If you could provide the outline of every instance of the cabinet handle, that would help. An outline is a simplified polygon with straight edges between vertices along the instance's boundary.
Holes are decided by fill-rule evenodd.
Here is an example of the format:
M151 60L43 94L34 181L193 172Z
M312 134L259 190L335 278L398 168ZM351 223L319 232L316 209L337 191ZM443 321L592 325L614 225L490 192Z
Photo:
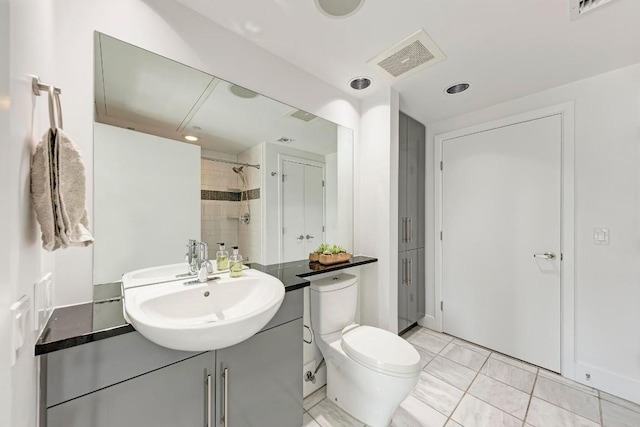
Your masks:
M403 274L404 278L403 280L403 284L407 284L408 282L408 275L407 271L408 261L405 257L405 259L403 259Z
M206 379L207 395L207 414L206 412L207 417L205 425L208 427L211 427L212 411L212 375L208 374Z
M221 417L221 421L224 427L228 427L228 387L229 375L228 368L225 368L222 375L224 383L223 384L224 393L223 400L223 407L224 411Z
M408 223L409 229L407 235L408 233L408 241L411 242L412 240L412 217L409 217L408 219Z
M409 275L408 284L411 285L412 283L412 261L411 259L407 262L409 263L408 272L409 270Z
M401 234L402 232L401 239L402 243L406 242L405 241L406 235L405 229L406 231L406 218L404 217L402 217L402 229Z

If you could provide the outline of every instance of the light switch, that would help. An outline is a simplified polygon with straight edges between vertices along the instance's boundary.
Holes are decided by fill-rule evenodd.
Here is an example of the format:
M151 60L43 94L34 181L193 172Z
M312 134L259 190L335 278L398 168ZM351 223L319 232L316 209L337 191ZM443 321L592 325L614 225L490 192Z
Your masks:
M594 245L609 245L609 229L605 228L594 228L593 237L593 241Z
M28 319L30 307L29 308L30 301L27 296L22 296L19 300L10 307L12 323L11 361L11 366L13 366L26 342L28 330Z

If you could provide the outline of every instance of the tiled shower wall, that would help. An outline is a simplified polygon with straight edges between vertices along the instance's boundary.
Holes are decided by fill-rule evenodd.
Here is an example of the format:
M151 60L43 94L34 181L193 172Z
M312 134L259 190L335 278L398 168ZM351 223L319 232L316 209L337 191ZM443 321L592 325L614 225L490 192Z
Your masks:
M201 225L202 241L209 245L209 258L214 260L218 242L225 242L230 253L231 246L238 245L238 225L237 214L238 210L237 203L233 199L237 194L230 193L230 189L237 189L239 180L237 174L233 172L231 164L201 159L201 188L202 192L201 203ZM237 156L203 149L201 154L204 156L233 161L237 161Z
M251 167L244 168L249 190L245 196L241 195L242 182L237 174L232 170L233 164L201 159L201 166L202 179L201 184L202 228L201 240L209 245L209 258L213 259L218 247L217 242L224 242L230 254L232 246L239 246L241 255L248 261L261 262L261 241L262 223L260 191L261 185L261 174L259 170ZM231 154L202 149L203 156L243 163L260 164L262 156L261 144L237 156ZM251 220L249 224L242 223L238 220L239 216L247 211L247 195L249 199L248 206L251 216Z
M249 224L240 223L238 236L240 246L244 251L243 256L248 257L252 262L263 263L261 238L262 240L262 235L263 217L261 213L262 207L260 191L262 187L262 169L258 169L251 167L245 167L245 176L247 180L247 187L252 191L249 191L249 207L251 215L251 220ZM261 165L265 162L262 161L263 144L259 144L244 152L238 156L239 162L257 165ZM247 208L247 201L240 202L242 212L245 212ZM239 178L239 184L242 184Z

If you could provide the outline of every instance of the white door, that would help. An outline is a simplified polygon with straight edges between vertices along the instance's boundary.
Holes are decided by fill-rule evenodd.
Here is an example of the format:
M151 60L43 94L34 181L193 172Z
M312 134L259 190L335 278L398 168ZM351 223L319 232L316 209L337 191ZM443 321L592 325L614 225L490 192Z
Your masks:
M282 160L282 167L283 180L282 185L282 205L283 245L281 262L287 262L307 259L310 252L323 242L324 228L324 167L306 164L296 161Z
M305 173L304 180L305 190L304 195L305 245L305 253L302 259L307 258L309 253L313 251L317 246L323 242L324 216L324 183L324 168L313 165L305 165Z
M560 373L560 303L561 170L562 122L560 114L443 141L442 220L443 224L442 263L443 326L445 332Z

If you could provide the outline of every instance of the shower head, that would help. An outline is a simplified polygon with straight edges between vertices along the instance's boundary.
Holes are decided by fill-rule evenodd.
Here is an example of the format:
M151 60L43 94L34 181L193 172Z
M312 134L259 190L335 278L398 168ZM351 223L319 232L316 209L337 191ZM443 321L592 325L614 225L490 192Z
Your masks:
M235 173L239 174L243 173L243 171L244 165L243 165L239 167L232 167L232 169Z

